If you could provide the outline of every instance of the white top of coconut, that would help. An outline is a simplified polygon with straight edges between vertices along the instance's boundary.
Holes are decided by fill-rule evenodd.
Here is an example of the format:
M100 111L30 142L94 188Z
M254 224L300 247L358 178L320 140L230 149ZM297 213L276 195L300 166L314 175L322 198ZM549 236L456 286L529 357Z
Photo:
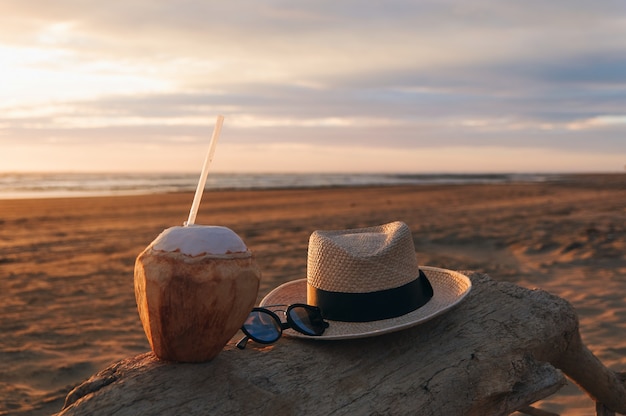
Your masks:
M179 226L171 227L163 231L152 243L152 248L155 250L169 252L179 252L191 256L195 256L208 254L219 255L224 255L236 253L244 253L248 251L247 247L241 238L233 231L226 227L220 226L190 225L192 226Z

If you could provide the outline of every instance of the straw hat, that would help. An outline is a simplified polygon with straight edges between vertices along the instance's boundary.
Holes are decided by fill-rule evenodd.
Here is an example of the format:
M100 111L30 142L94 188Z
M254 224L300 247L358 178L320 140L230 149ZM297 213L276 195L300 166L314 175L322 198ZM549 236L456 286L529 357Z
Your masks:
M316 231L310 236L308 256L307 278L286 283L271 291L261 302L261 306L306 303L320 307L323 316L330 324L322 336L311 337L292 330L285 330L285 334L296 337L329 340L369 337L400 330L422 323L445 312L460 302L471 290L471 280L461 273L433 267L418 266L411 234L407 225L398 221L378 226L358 229L331 231Z

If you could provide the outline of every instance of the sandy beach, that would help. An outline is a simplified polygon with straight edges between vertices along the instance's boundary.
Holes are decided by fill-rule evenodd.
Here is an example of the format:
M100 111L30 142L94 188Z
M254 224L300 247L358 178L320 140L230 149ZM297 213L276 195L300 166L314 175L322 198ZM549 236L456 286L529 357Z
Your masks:
M398 220L406 222L413 233L419 264L458 270L474 270L487 273L494 279L513 282L524 287L541 288L568 300L578 310L584 342L610 369L626 371L626 174L570 176L559 182L488 185L442 185L236 191L206 191L197 220L199 224L225 225L239 234L255 254L263 272L259 299L282 282L305 277L308 239L313 230L364 227ZM165 228L184 223L194 195L187 193L154 195L55 199L0 200L0 415L48 415L60 410L65 397L72 387L115 361L150 350L137 314L133 288L133 268L136 256ZM569 385L540 404L541 408L564 415L593 415L593 402L573 385Z

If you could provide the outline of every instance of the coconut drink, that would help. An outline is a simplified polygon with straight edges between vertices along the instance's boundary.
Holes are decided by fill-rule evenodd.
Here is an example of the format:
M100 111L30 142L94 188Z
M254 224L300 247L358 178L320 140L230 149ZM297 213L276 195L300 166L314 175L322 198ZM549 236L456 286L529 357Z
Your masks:
M167 228L139 254L135 262L134 277L134 288L140 319L153 352L161 359L182 362L200 362L210 360L216 356L242 325L253 307L257 297L261 274L253 255L241 238L232 230L223 226L196 225L195 220L223 119L219 115L188 218L184 225Z
M251 252L237 234L227 227L192 225L167 228L137 257L135 268L135 294L141 322L153 352L161 359L182 362L198 362L210 360L216 356L242 325L255 303L258 291L261 273Z

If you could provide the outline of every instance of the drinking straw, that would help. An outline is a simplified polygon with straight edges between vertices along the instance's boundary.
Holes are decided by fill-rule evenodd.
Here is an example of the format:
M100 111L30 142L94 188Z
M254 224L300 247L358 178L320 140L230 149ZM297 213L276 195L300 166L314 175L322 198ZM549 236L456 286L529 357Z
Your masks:
M189 215L188 219L184 225L186 226L194 224L208 175L209 166L212 161L216 146L224 119L223 115L218 115L215 128L214 129L209 147L203 166Z

